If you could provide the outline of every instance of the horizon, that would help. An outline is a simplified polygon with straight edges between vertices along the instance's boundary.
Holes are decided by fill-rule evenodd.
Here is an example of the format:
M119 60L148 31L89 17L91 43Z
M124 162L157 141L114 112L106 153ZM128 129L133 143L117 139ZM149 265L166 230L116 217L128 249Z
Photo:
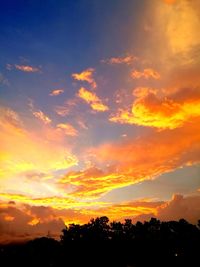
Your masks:
M9 0L1 2L0 19L0 50L0 141L0 242L19 241L44 235L49 231L57 237L65 225L86 223L92 218L107 216L112 221L123 221L129 217L133 222L149 220L152 216L164 221L184 219L195 225L200 217L200 43L200 2L196 0L136 0L132 1L114 0L40 1Z

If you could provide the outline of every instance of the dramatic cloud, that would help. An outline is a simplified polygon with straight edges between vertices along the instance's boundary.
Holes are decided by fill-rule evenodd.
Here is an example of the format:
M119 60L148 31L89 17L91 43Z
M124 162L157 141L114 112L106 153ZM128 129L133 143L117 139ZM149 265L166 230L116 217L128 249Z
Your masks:
M146 68L148 69L144 69L143 71L138 71L136 70L132 71L131 76L134 79L138 79L143 78L147 79L152 78L158 80L156 79L160 79L160 74L156 71L150 68Z
M40 110L36 111L35 112L34 110L33 115L40 120L45 124L47 124L51 123L51 119Z
M60 64L48 64L54 61L55 55L44 64L46 70L38 80L32 76L21 78L19 71L30 73L41 73L41 67L31 67L26 59L19 59L20 64L7 64L5 72L11 85L4 90L2 103L8 103L12 108L0 107L0 192L0 237L0 241L22 240L44 235L50 230L53 236L58 237L65 223L85 223L92 217L107 216L114 220L122 220L126 218L145 220L155 217L164 220L185 218L194 223L199 217L199 196L183 196L176 194L170 201L164 201L171 191L175 193L181 182L180 172L175 170L184 167L183 184L188 176L187 187L183 185L185 194L193 193L200 194L193 181L199 175L191 171L199 168L200 158L200 37L198 33L200 27L200 0L161 0L157 1L144 1L139 9L132 4L133 10L140 12L131 23L130 31L126 22L122 27L125 31L121 40L126 42L130 50L121 57L111 57L116 51L112 50L112 41L107 51L111 55L99 66L99 53L92 57L93 64L97 63L95 69L89 68L79 73L73 73L71 86L65 76L65 71ZM142 195L149 186L152 199L131 200L129 197L136 183L141 183L137 188ZM151 183L151 179L156 188L162 188L162 198L155 200ZM73 62L74 57L68 57L69 69L82 66L82 61ZM54 97L63 93L64 83L71 89L65 91L65 97ZM0 74L0 84L8 85L8 81ZM84 85L74 94L74 84ZM30 100L28 109L25 100L30 96L36 100ZM98 76L98 91L93 90L97 87L95 72ZM97 112L103 112L98 116L93 116ZM117 68L113 73L111 65ZM121 202L121 199L130 199L126 202ZM36 66L40 66L40 62L36 62ZM48 95L52 97L41 98ZM33 103L39 99L39 103ZM8 50L4 56L9 54Z
M111 166L103 171L94 168L78 172L69 173L59 181L63 188L69 184L73 185L75 188L71 195L86 198L94 198L114 189L126 186L146 180L150 179L154 179L161 174L172 171L183 166L191 165L200 162L200 129L199 125L200 119L196 118L193 122L189 122L183 127L177 128L172 131L171 130L161 131L152 131L147 135L143 134L138 138L128 138L121 143L105 144L90 151L93 156L93 162L106 166Z
M79 97L84 100L89 104L90 104L91 108L96 111L103 112L108 110L109 109L106 105L102 103L101 99L94 93L87 90L83 87L82 87L79 89L78 96Z
M71 124L67 123L60 123L62 124L58 124L57 127L59 129L63 131L64 131L65 134L71 136L77 136L78 134L78 132Z
M92 87L92 88L96 88L97 86L97 85L93 77L94 69L92 68L88 68L90 69L87 69L80 73L76 73L72 74L72 77L76 80L81 81L85 81L89 83Z
M133 61L137 60L137 57L135 57L131 55L126 55L128 56L120 57L112 57L108 59L103 60L100 62L112 65L124 64L129 65L133 63Z
M50 92L52 93L48 94L51 96L56 96L61 94L65 92L64 91L63 89L56 89Z
M111 117L109 121L115 122L139 125L153 127L161 129L174 129L182 126L188 121L192 122L195 118L200 117L200 88L186 88L180 89L176 91L171 94L167 94L167 89L165 95L161 94L158 90L146 88L137 88L133 93L136 98L132 106L132 113L127 110L120 110L118 114Z

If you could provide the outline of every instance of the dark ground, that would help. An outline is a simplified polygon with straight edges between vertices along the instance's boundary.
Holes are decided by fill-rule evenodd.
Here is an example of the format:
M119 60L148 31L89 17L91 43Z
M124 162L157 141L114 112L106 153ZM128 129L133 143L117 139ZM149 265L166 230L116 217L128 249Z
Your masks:
M91 221L87 224L83 225L71 225L62 231L61 241L57 241L51 238L45 237L36 239L23 244L18 244L2 245L0 248L0 266L5 267L9 266L30 267L47 267L76 266L99 267L136 267L157 266L162 267L181 266L188 267L199 266L200 258L200 220L197 226L190 224L185 220L166 222L162 222L153 218L148 222L132 224L131 220L127 220L124 224L117 222L109 223L107 217L102 217Z

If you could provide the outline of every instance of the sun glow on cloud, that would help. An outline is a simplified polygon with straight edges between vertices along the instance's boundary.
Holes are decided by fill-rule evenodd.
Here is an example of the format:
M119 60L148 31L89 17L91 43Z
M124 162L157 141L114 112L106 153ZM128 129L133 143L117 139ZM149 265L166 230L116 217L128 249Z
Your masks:
M0 119L1 130L0 137L2 142L1 147L1 167L2 171L1 174L5 179L15 175L29 171L34 170L44 171L64 169L77 164L77 160L75 156L71 155L70 151L68 151L62 147L62 137L59 141L59 136L56 129L50 128L45 128L43 132L40 132L41 136L40 137L33 133L26 130L18 114L11 109L1 108L1 112ZM56 135L57 140L56 144L47 140L44 143L46 133L48 133L48 138L50 138L50 130L52 134Z
M101 99L94 93L87 90L83 87L82 87L79 89L78 96L84 100L89 104L90 104L91 108L94 110L101 112L107 111L109 109L106 105L102 103Z
M97 85L93 77L94 69L92 68L88 68L90 69L87 69L80 73L76 73L72 74L72 77L76 80L81 81L85 81L89 83L92 87L93 88L95 89L97 86Z
M146 88L137 88L133 93L136 97L133 103L131 113L127 110L119 110L118 114L110 118L110 121L115 122L123 123L140 125L153 127L161 129L172 129L183 126L184 123L188 121L192 122L192 120L200 116L200 89L197 88L193 89L181 89L171 95L167 95L159 97L159 93L158 91Z

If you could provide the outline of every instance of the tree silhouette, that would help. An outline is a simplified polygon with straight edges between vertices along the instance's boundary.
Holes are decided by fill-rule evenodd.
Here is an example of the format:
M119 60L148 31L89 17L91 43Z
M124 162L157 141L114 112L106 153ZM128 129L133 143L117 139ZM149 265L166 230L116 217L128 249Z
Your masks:
M133 267L158 266L166 267L173 266L195 266L199 258L200 236L200 219L197 226L189 223L184 219L177 221L162 222L154 217L149 221L133 223L130 219L126 219L124 223L115 221L110 222L106 216L91 219L87 224L82 225L76 224L71 224L62 230L60 242L50 237L37 238L24 244L0 246L0 265L7 267L16 265L22 267L31 267L36 266L47 267L81 266L110 267L125 267L129 266Z

